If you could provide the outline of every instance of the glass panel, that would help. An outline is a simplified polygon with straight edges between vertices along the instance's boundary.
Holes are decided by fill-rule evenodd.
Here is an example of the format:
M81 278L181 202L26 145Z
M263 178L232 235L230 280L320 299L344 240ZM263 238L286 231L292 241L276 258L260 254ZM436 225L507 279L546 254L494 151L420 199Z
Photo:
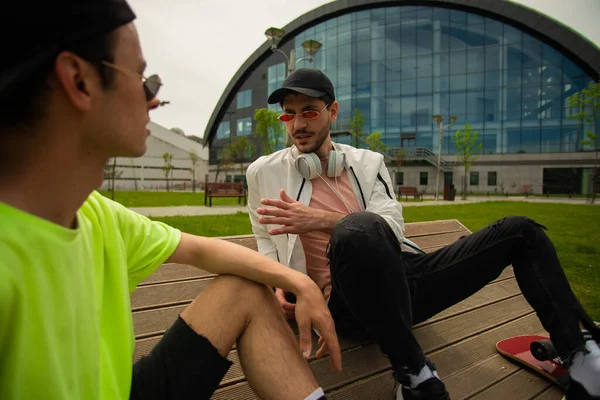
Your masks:
M523 128L521 135L521 146L520 153L540 153L540 129L538 125L534 127Z
M338 65L343 66L349 66L351 63L351 47L348 43L347 45L343 45L339 47L338 48Z
M484 70L484 62L485 52L483 48L478 48L476 49L469 49L467 52L467 72L475 72Z
M497 172L493 171L489 171L487 180L488 182L488 186L496 186L497 184Z
M216 137L218 139L225 139L230 137L230 123L231 122L227 121L219 124Z
M561 129L560 125L555 127L543 127L541 130L541 146L540 150L542 153L561 152Z
M237 120L237 131L236 135L239 136L245 136L251 134L252 128L252 119L253 118L250 117L246 118L241 118Z
M422 55L417 57L417 77L429 77L433 76L433 55Z
M385 39L376 39L371 41L371 59L374 60L383 60L385 57Z
M454 75L455 74L463 74L467 72L466 67L466 51L459 51L457 52L453 52L449 53L450 57L450 74Z
M356 51L354 55L357 64L364 64L370 62L371 50L371 40L363 40L365 41L360 41L356 43Z
M479 172L475 171L471 171L470 174L470 185L473 186L478 186L479 184Z
M466 74L462 74L460 75L456 75L450 76L450 90L462 90L466 89L467 76Z
M462 91L455 92L450 92L449 96L449 104L450 114L453 115L462 114L466 114L466 93Z
M420 185L424 185L424 186L428 185L428 172L420 172Z

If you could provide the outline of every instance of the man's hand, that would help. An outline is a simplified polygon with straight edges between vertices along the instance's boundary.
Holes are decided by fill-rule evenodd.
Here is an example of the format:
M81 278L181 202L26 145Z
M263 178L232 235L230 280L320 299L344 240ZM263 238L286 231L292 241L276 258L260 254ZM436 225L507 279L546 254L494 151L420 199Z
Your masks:
M283 189L280 192L280 200L274 199L262 199L261 204L268 206L272 206L277 208L258 208L257 213L262 215L258 220L259 223L263 224L284 225L280 228L272 229L267 232L271 235L289 234L287 233L298 234L307 233L313 231L317 231L330 232L334 225L345 215L312 208L290 198Z
M277 288L275 292L275 296L286 319L293 319L295 316L295 311L296 305L287 301L285 297L285 292L281 289Z
M321 357L329 351L330 357L330 369L333 370L341 371L342 367L340 346L337 337L333 320L322 294L316 285L311 281L308 285L304 286L296 295L297 299L295 310L296 319L299 329L299 334L300 346L303 356L308 359L312 350L312 345L311 336L313 327L318 330L321 336L319 343L320 347L316 353L316 357Z

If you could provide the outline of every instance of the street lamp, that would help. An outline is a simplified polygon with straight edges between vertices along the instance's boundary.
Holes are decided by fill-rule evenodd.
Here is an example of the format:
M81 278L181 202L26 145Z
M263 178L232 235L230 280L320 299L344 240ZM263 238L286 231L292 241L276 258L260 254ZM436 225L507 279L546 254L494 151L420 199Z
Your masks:
M442 150L443 136L444 128L447 128L453 125L457 118L456 116L450 116L450 123L446 125L443 124L443 117L440 115L433 115L433 119L438 126L440 134L439 138L438 151L437 164L436 187L435 196L435 200L438 200L439 192L439 181L441 165L441 154Z
M278 48L278 46L285 34L285 31L278 28L272 27L265 30L265 35L270 42L272 52L276 51L284 55L287 62L287 75L291 74L296 68L297 64L301 61L307 60L312 63L313 57L319 50L323 44L315 40L307 40L302 43L302 47L308 56L296 60L295 49L290 49L289 57L285 52Z

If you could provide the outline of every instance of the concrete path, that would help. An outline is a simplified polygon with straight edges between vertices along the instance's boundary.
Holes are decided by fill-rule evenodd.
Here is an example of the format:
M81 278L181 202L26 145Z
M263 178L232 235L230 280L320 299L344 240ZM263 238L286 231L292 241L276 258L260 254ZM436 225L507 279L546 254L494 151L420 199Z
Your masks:
M154 207L132 208L131 209L143 215L155 217L174 216L190 216L221 215L235 214L238 212L247 212L247 207L243 206L215 206L211 207L201 206L173 206L171 207ZM464 205L478 203L498 201L516 201L534 203L549 203L572 204L590 204L588 199L548 198L532 197L528 198L520 197L488 197L472 196L468 200L442 201L405 202L401 202L403 207L426 206L451 205ZM597 206L600 202L595 203Z

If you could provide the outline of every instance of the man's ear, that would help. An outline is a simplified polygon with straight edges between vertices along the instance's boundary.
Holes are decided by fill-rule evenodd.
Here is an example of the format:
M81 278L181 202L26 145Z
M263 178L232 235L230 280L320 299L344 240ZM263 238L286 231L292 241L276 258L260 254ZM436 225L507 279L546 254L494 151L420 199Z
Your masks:
M62 90L69 102L76 108L83 111L91 109L91 89L93 88L96 75L95 69L87 62L73 53L64 51L60 53L56 59L54 67L59 86Z
M338 116L338 107L339 105L337 101L334 101L331 105L329 109L329 110L331 117L331 121L332 123L336 121Z

